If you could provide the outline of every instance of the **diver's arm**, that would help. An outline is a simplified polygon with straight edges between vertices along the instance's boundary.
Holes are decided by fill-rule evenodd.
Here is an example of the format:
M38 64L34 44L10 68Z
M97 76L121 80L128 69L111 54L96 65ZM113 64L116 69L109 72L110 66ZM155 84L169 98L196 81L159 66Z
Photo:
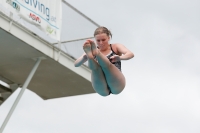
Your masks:
M75 67L79 67L80 66L88 60L88 59L85 53L75 61L74 64Z

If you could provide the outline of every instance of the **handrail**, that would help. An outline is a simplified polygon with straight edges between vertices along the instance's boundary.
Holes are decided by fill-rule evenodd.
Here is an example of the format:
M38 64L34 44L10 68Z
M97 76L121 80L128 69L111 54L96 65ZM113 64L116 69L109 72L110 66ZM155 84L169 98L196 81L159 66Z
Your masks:
M89 37L85 38L75 39L71 40L59 42L62 43L66 43L79 41L83 40L92 39L95 37ZM52 43L52 45L55 45L59 43L57 43Z
M70 4L64 0L62 0L64 4L65 4L78 13L92 23L98 27L100 27L100 25L95 22L88 17L77 9Z

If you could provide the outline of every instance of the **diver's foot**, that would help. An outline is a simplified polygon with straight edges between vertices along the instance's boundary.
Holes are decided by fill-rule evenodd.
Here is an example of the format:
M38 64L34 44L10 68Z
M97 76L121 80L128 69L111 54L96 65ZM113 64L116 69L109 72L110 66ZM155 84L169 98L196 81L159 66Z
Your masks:
M89 42L85 42L83 46L83 50L84 50L88 58L90 59L94 58L94 57L91 50L91 44Z
M99 50L97 48L96 44L92 41L90 41L92 53L94 57L95 56L99 54Z

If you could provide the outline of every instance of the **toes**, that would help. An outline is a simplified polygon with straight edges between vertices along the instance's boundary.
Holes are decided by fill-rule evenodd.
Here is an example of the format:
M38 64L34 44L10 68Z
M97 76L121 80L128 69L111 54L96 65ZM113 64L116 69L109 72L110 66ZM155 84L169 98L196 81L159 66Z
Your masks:
M85 41L84 46L86 44L90 44L90 42L89 41Z
M92 46L88 43L85 43L83 46L83 48L87 48Z

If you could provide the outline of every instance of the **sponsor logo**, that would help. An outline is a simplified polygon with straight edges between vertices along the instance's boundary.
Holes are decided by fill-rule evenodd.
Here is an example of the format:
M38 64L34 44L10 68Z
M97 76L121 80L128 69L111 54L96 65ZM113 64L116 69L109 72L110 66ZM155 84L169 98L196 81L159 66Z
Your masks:
M38 0L21 0L23 1L30 6L36 9L37 10L39 10L37 11L45 15L46 15L46 20L48 20L49 22L50 18L50 8L46 6L46 5L42 3Z
M41 19L39 17L32 13L30 13L29 18L33 18L31 19L34 20L39 23L41 23Z
M47 25L46 30L49 34L52 34L54 30L49 26L48 27Z
M17 12L21 11L20 10L20 6L15 2L11 0L6 0L6 4L7 3L13 7L15 9L16 9Z

